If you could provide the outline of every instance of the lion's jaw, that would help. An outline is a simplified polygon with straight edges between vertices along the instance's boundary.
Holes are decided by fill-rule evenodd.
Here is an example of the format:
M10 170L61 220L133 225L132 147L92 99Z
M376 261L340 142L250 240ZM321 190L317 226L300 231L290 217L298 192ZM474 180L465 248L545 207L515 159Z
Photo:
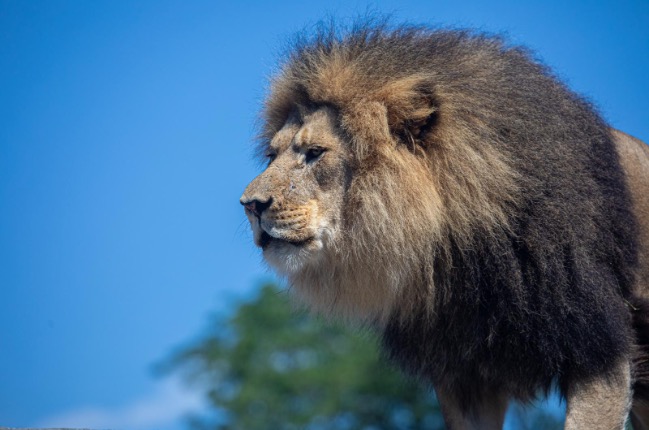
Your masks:
M332 242L337 232L330 225L328 219L318 216L318 203L312 200L309 204L286 211L280 211L273 213L275 211L265 211L259 217L247 210L246 211L253 233L254 241L262 250L264 258L268 264L284 276L290 277L299 273L307 266L319 264L325 245Z

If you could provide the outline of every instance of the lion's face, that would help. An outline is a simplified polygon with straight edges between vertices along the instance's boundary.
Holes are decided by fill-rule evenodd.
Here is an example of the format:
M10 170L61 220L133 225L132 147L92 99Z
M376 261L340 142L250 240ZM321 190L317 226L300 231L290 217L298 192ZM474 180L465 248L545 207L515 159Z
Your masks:
M340 231L342 206L349 169L348 151L336 122L336 114L331 108L321 107L314 110L301 109L292 115L271 141L266 154L269 161L267 168L249 184L240 200L251 225L256 245L262 248L264 257L268 263L281 273L290 276L310 265L317 264L326 248L331 247Z

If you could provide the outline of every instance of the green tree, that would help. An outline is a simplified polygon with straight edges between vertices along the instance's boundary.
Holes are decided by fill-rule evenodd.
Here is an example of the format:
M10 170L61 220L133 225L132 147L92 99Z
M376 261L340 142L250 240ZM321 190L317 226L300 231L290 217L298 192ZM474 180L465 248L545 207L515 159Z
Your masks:
M376 340L370 333L351 331L337 325L327 324L291 308L289 299L272 284L262 286L257 299L244 304L227 321L216 316L205 338L174 355L166 369L184 368L189 379L207 385L209 401L217 412L214 417L192 417L192 427L199 428L242 429L405 429L418 428L443 429L442 419L433 393L400 375L377 354Z
M378 354L377 340L371 333L351 330L321 321L293 309L287 296L272 284L262 286L256 299L243 304L229 318L215 317L206 335L173 355L162 367L165 372L183 369L187 379L206 387L212 413L190 418L191 427L197 429L301 429L316 430L339 429L387 430L416 429L444 429L443 421L433 391L404 377ZM535 427L522 426L525 421L518 412L516 428L561 428L559 420L539 420L539 412L533 414Z

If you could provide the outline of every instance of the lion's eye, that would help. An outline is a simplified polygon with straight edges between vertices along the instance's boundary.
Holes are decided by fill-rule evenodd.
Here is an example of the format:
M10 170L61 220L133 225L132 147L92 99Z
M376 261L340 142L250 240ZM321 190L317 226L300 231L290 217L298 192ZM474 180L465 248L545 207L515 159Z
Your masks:
M312 162L318 159L325 152L325 148L319 147L313 147L309 149L308 149L305 155L305 161L308 163Z

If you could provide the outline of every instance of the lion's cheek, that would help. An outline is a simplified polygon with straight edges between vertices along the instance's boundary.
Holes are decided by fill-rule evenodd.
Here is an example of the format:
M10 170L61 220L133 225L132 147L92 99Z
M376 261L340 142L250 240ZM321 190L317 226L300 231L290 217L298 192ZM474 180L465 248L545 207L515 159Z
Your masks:
M284 242L273 242L263 249L264 260L268 263L270 267L277 271L279 274L290 278L300 273L307 267L315 264L319 258L320 251L322 250L322 242L318 240L311 240L305 244L298 246Z

